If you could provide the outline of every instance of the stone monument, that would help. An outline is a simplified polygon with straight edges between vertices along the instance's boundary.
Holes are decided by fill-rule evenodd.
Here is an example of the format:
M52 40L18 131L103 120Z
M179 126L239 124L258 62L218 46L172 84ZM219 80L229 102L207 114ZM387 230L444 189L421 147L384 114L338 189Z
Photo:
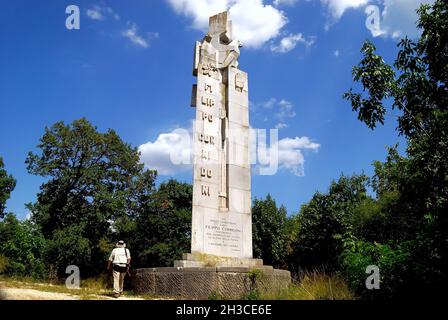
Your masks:
M185 256L185 260L176 262L175 266L202 266L213 261L220 265L261 265L262 261L252 259L251 187L249 153L249 121L248 78L246 73L238 69L238 61L241 46L239 41L233 39L231 22L227 19L227 11L210 18L209 32L201 42L197 42L195 48L193 73L197 78L197 84L193 86L192 106L196 108L193 149L194 170L191 254Z
M193 149L193 193L191 253L183 254L183 260L174 261L174 268L160 268L138 269L134 277L136 291L149 291L155 294L195 298L205 298L213 292L227 298L238 298L251 291L254 285L265 290L271 290L287 286L290 281L290 272L283 270L275 270L270 266L264 266L262 259L253 259L252 246L251 189L249 146L249 120L248 75L237 67L241 44L233 38L231 22L228 18L228 12L224 12L209 18L209 31L202 41L196 43L194 52L193 75L197 77L197 83L193 87L191 104L196 110ZM260 270L264 280L254 281L250 275L254 269Z

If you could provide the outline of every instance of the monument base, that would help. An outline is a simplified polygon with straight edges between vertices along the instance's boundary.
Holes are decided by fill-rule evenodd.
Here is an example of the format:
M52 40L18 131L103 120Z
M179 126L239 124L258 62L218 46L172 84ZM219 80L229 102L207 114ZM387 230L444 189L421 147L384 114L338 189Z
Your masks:
M138 293L166 297L171 297L179 299L209 299L213 297L224 299L244 299L252 292L256 291L260 293L275 293L282 289L287 288L291 281L290 271L274 269L270 266L259 266L255 268L245 267L217 267L195 267L191 268L181 267L147 268L135 270L132 279L134 290Z

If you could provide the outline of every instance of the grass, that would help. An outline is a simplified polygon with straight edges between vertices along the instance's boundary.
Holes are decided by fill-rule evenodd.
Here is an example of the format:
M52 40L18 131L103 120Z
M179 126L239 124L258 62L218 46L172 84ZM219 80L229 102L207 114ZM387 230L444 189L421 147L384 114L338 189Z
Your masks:
M260 294L260 300L352 300L356 299L355 295L350 291L345 281L341 277L334 275L329 275L317 272L308 272L298 281L291 284L288 288L272 294Z
M9 264L8 258L2 255L0 255L0 274L6 270Z

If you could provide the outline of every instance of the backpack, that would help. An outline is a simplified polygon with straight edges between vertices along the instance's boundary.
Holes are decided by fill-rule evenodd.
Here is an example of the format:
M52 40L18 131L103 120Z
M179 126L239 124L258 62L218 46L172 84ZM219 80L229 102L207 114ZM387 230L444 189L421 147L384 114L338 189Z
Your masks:
M126 263L126 265L125 267L116 265L115 263L113 266L113 270L117 272L129 274L127 275L131 276L130 269L130 264ZM126 262L128 259L127 250L124 246L123 250L124 249L126 257Z

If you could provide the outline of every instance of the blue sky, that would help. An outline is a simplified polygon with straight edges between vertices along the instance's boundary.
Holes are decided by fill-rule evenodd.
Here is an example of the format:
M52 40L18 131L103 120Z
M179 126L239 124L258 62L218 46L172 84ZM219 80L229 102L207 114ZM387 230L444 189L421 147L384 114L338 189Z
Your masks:
M167 149L183 147L176 144L173 133L176 128L189 128L195 111L189 106L191 87L195 80L191 73L194 42L203 38L207 16L227 8L231 13L236 34L244 41L239 67L249 74L251 112L249 117L253 128L280 128L279 137L284 143L284 152L280 160L280 170L273 176L252 175L252 196L263 197L270 192L279 204L284 204L290 214L298 211L301 204L309 200L316 190L325 191L331 181L343 173L372 173L371 161L385 159L387 148L401 140L396 134L394 116L388 116L386 124L372 132L359 122L348 104L340 96L352 86L351 68L361 60L359 50L364 39L372 39L387 62L392 62L396 54L397 37L406 33L412 37L419 35L412 23L419 0L275 0L180 0L80 1L45 0L35 1L2 1L0 13L0 154L4 159L6 168L18 181L7 208L23 219L27 214L24 203L34 201L43 179L28 174L24 162L28 152L35 149L45 127L61 120L68 122L85 116L102 131L112 127L126 141L135 146L144 146L142 160L150 167L160 170L159 182L171 177L190 182L192 174L190 167L173 167L167 160ZM66 7L71 4L78 5L81 14L79 31L65 28ZM365 21L374 9L368 5L376 5L380 13L380 23L376 29L367 29Z

